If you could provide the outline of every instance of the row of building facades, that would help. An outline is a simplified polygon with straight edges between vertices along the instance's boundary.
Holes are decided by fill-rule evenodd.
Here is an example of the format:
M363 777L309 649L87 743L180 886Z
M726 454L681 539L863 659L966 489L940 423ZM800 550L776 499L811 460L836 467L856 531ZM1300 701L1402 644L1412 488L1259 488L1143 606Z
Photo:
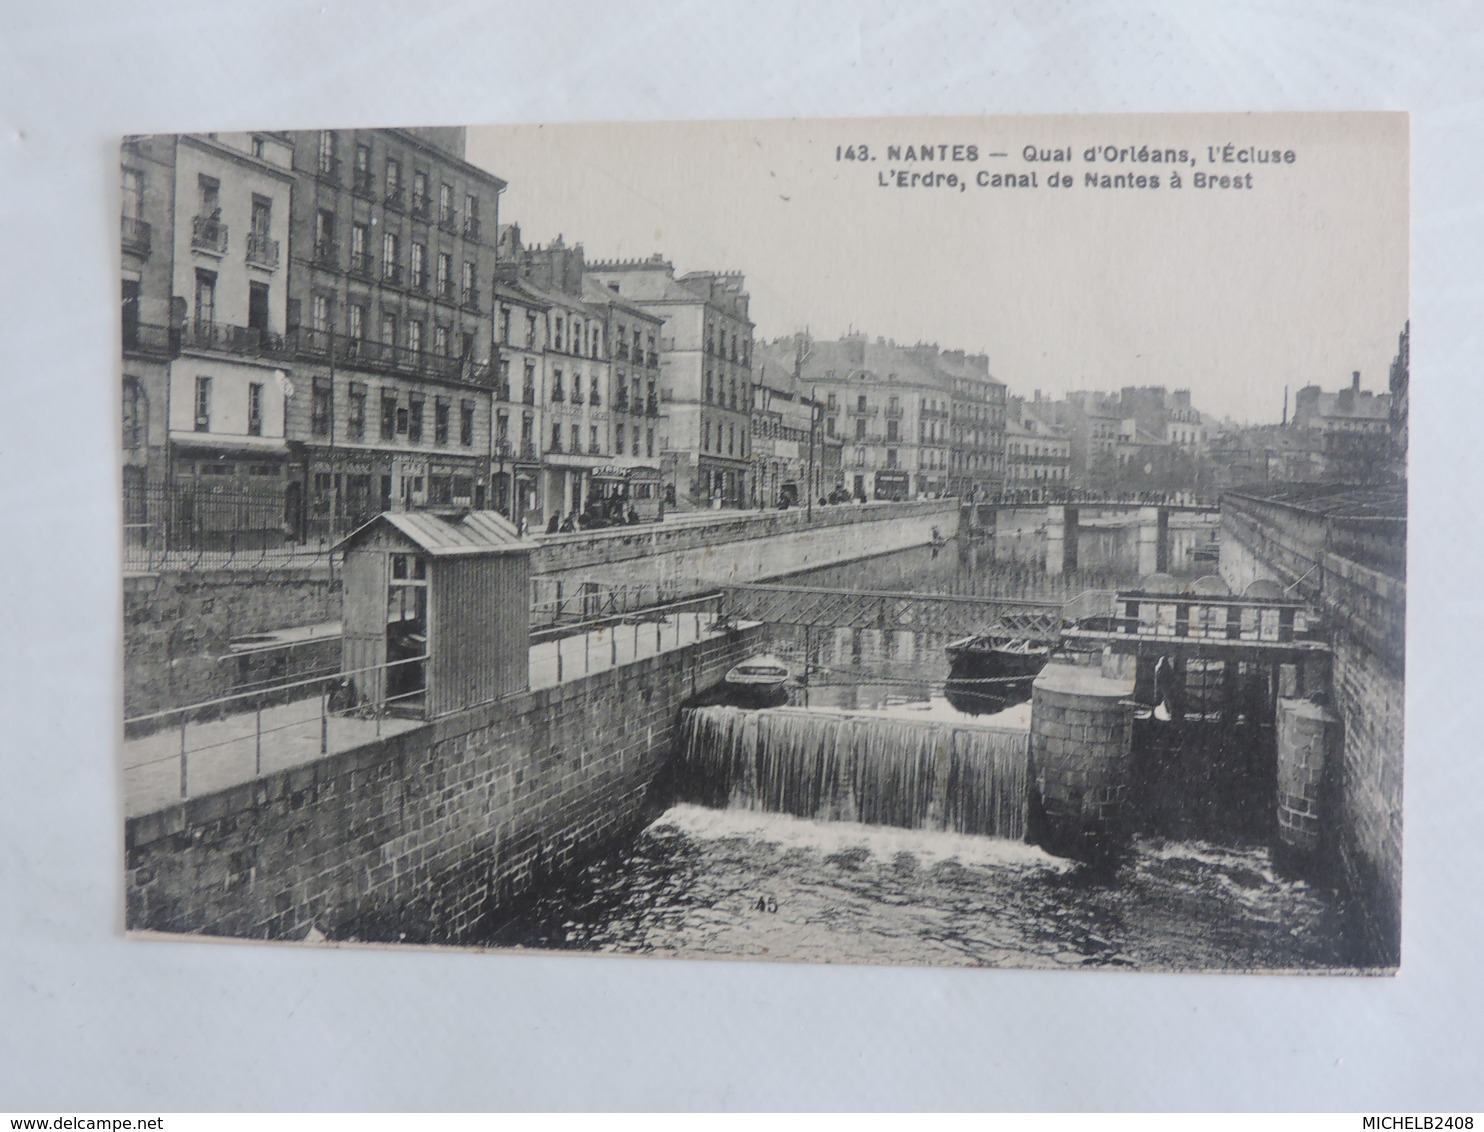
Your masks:
M128 139L121 150L124 520L136 539L324 544L381 511L430 506L494 508L535 529L581 513L590 520L709 507L757 508L817 499L894 499L1193 486L1210 452L1208 430L1186 391L1146 388L1022 401L991 375L987 356L850 334L830 342L803 335L755 341L745 281L738 272L677 271L661 254L634 261L587 261L581 244L530 245L498 212L505 181L465 161L462 128L161 135Z

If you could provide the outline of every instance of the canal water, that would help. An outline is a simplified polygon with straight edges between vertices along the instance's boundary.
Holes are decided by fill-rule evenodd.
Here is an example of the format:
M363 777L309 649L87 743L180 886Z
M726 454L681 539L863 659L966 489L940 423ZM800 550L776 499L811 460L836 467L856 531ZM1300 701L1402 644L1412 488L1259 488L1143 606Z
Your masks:
M1017 967L1132 967L1149 969L1320 970L1346 966L1343 918L1328 889L1275 872L1269 856L1271 769L1234 756L1221 765L1219 778L1181 768L1179 748L1156 744L1138 774L1157 782L1184 782L1186 794L1163 793L1117 871L1097 870L1052 856L1027 843L1025 730L1029 689L978 715L960 712L945 700L946 641L930 634L848 630L809 633L781 627L774 643L808 679L785 708L756 712L712 705L689 710L681 723L670 806L636 837L491 928L483 942L495 946L695 957ZM1060 599L1137 581L1115 567L1055 579L1021 564L968 564L953 553L921 548L790 579L804 584Z

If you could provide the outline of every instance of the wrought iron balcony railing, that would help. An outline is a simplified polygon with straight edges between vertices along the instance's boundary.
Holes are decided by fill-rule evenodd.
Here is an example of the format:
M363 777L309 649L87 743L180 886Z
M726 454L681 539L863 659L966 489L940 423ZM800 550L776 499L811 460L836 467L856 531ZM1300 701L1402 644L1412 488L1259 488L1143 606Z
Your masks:
M451 234L456 234L458 230L458 212L453 209L441 209L438 218L438 227L442 230Z
M415 192L412 194L411 213L415 218L425 221L429 221L431 217L431 203L427 195Z
M355 195L368 199L374 199L375 194L373 173L368 169L357 168L353 170L352 191Z
M214 215L208 216L195 215L192 222L192 246L196 249L224 255L228 248L228 227Z
M316 178L328 184L339 185L341 181L341 162L339 158L328 154L320 154L317 158L315 172Z
M125 320L122 329L122 346L125 353L167 357L179 350L180 334L168 326L142 323L135 321Z
M246 327L204 319L195 319L187 322L182 329L182 348L227 353L241 356L286 357L290 352L290 344L285 337L260 328Z
M477 311L480 305L480 291L478 287L470 287L463 290L461 296L461 304L466 310Z
M481 230L480 220L476 217L466 216L464 220L463 231L465 238L477 242L480 240Z
M350 274L369 280L374 278L374 264L371 255L365 252L352 252L350 259Z
M391 286L401 286L403 278L403 270L400 264L392 262L384 262L382 266L382 281Z
M269 269L276 269L280 261L280 241L268 237L265 233L250 231L247 236L246 245L246 259L248 263Z
M387 192L384 198L383 203L386 208L399 212L405 211L406 203L405 191L400 188Z
M149 256L151 249L152 227L146 222L135 217L121 216L121 242L123 250L142 257Z
M315 264L328 268L338 268L338 245L332 240L320 240L315 243L313 253L313 260Z

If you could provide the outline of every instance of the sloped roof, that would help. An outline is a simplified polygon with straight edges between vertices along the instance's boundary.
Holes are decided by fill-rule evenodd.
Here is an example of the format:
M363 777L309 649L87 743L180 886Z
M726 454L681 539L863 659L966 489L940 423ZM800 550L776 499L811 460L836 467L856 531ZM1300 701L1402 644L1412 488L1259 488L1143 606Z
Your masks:
M382 513L366 523L336 545L335 550L346 550L358 543L374 529L384 525L390 527L433 557L511 553L530 553L535 544L520 538L516 527L498 511L403 511Z

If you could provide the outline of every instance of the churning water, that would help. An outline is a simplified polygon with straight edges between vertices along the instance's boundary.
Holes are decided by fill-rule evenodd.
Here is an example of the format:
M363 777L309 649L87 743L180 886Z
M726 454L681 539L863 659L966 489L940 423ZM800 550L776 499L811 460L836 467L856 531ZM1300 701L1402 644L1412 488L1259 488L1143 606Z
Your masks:
M1330 906L1309 885L1276 877L1263 850L1221 848L1198 842L1141 841L1116 879L1105 879L1019 841L934 831L818 821L746 809L717 810L684 803L674 806L621 851L595 862L568 883L550 890L486 941L492 945L692 957L944 965L1115 967L1268 970L1332 968L1340 963Z

